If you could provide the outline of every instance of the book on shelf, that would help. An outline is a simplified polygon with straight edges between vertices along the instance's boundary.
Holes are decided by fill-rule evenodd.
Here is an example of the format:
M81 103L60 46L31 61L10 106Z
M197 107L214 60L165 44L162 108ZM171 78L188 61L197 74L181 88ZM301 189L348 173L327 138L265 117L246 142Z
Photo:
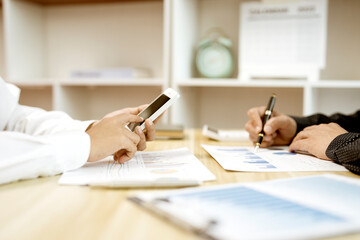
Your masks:
M92 78L109 79L130 78L147 78L151 77L151 73L149 69L144 68L124 67L122 68L113 68L97 69L79 70L75 70L71 72L71 78L81 79L82 78Z
M156 139L162 140L171 139L183 139L184 137L184 127L181 125L159 125L157 126L156 127Z

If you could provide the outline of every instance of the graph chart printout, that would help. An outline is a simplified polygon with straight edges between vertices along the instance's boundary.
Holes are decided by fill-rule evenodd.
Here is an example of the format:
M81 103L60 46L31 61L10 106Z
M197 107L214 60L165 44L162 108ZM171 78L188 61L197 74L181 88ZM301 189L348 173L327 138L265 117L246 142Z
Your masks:
M260 149L255 153L252 147L230 147L207 145L201 145L225 170L256 172L272 172L295 171L348 171L344 167L333 162L319 159L313 156L289 152L287 148L269 149Z
M360 204L360 180L328 174L324 175L241 184L231 184L193 189L186 189L153 193L147 192L139 193L129 199L159 214L164 215L175 223L195 231L210 239L259 239L263 240L270 239L312 239L360 231Z
M128 184L132 187L134 183L145 186L150 185L154 181L162 181L164 185L168 182L187 181L201 181L215 180L215 176L186 148L181 148L172 150L148 152L137 152L131 160L122 164L113 161L112 157L106 158L98 162L85 164L82 168L64 173L59 182L60 184L83 185L101 183L124 185Z

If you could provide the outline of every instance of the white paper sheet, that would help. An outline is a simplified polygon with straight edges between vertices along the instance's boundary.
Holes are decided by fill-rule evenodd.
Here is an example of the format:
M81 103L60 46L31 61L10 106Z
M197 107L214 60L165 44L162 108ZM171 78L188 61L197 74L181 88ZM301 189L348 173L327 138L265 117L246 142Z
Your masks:
M172 221L196 232L209 239L278 239L312 239L360 231L360 180L328 174L315 176L241 184L231 184L204 188L175 190L156 193L140 193L130 199L137 203L165 216Z
M225 170L255 172L272 172L295 171L348 171L344 167L331 161L322 160L312 156L290 152L285 148L279 148L267 149L261 148L255 153L253 147L230 147L207 145L201 145Z
M176 186L197 185L204 181L213 180L217 179L187 148L180 148L171 150L147 152L137 152L131 161L121 164L114 162L111 156L105 159L94 163L88 163L81 168L73 171L65 172L59 181L60 184L81 185L97 185L119 187L135 187L158 186Z
M268 71L275 68L275 72L287 72L287 68L310 67L318 69L325 67L326 53L327 4L327 0L304 0L300 1L282 1L278 3L248 2L243 3L241 7L240 62L240 69L246 71L250 68L254 68L260 71L269 68Z

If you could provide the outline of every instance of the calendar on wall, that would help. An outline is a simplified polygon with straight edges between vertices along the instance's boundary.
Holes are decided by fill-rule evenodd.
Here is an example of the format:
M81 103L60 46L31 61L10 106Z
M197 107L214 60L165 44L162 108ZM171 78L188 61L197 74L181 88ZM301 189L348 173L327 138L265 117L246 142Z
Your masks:
M240 43L240 57L239 66L240 72L247 73L251 72L254 74L258 73L282 76L300 75L309 71L317 71L324 68L326 63L326 38L327 16L327 0L304 0L300 1L295 1L276 3L250 2L241 4Z

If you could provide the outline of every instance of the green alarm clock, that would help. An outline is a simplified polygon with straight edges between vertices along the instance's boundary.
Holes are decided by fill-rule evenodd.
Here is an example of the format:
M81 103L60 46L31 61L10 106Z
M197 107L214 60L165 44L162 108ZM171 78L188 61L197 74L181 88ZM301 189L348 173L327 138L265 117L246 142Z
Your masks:
M232 44L230 39L220 35L220 36L206 38L199 43L197 52L196 57L196 65L197 69L201 76L209 78L226 78L232 76L234 69L234 63L232 54L230 48Z

